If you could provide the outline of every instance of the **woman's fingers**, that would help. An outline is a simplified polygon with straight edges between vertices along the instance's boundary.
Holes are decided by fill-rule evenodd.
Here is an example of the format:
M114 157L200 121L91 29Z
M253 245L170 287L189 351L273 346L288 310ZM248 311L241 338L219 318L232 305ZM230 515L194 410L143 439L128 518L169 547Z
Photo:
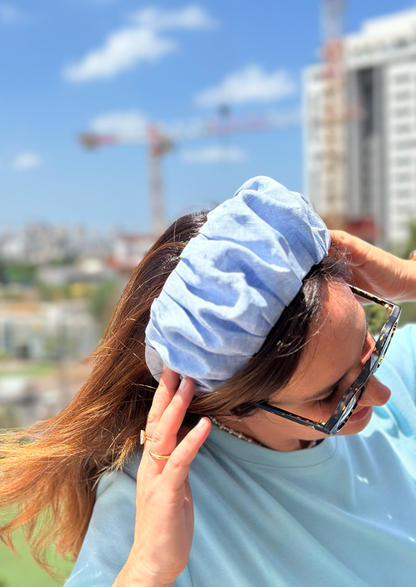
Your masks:
M181 383L177 391L159 419L152 433L152 440L149 444L150 458L157 461L162 461L165 459L158 459L152 456L152 453L157 455L164 456L171 455L177 445L177 437L187 410L194 395L194 386L191 378L184 378Z
M350 255L350 262L354 265L360 265L366 262L369 254L374 247L365 241L353 236L346 232L338 230L330 230L331 244L335 244Z
M414 295L416 280L416 265L412 265L413 262L403 260L366 242L343 231L330 231L332 243L337 245L348 254L348 259L353 278L353 284L386 298L398 301L408 301L414 299Z
M161 375L159 385L155 393L150 411L149 412L146 427L146 435L151 438L154 430L156 427L162 415L170 403L179 385L179 375L169 368L165 367Z
M163 472L164 477L168 482L169 486L172 491L178 491L186 480L189 472L189 468L193 460L196 456L200 448L207 438L211 429L211 423L209 419L204 417L199 422L185 437L179 444L173 452Z

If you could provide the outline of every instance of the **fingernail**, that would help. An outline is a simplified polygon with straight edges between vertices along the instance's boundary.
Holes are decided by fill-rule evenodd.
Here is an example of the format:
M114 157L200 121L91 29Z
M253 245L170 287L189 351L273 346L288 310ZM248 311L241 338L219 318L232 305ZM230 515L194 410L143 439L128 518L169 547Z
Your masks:
M205 426L207 422L206 421L204 418L201 418L196 427L201 428Z
M183 377L181 381L179 386L178 391L182 391L185 387L187 384L187 378Z

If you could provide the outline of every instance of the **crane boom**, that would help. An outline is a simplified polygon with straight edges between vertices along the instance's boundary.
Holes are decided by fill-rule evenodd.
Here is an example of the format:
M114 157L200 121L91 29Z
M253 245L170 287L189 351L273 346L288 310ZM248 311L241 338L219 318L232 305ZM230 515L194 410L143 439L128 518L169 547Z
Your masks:
M220 137L282 129L301 125L301 114L297 110L284 113L269 112L265 115L260 116L252 114L242 119L230 116L213 118L207 121L193 120L186 122L177 122L170 125L163 125L149 124L142 134L105 134L90 132L79 134L79 141L87 150L105 146L128 145L146 145L148 153L150 199L154 237L159 236L166 227L162 191L161 158L173 149L175 144L181 141Z

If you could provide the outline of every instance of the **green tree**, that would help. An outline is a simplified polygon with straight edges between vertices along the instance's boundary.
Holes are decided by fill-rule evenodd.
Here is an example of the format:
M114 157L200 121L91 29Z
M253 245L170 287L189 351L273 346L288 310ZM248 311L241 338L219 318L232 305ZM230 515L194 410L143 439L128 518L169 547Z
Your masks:
M416 250L416 219L412 218L407 225L408 229L408 238L403 244L391 244L386 248L389 252L403 259L408 259L409 253L414 250ZM402 310L399 326L403 326L408 323L416 323L416 302L406 302L400 303Z
M95 289L91 294L88 301L88 305L91 313L96 319L100 327L102 334L106 328L114 310L121 292L121 287L120 283L114 280L107 280L97 284Z
M36 271L34 266L28 264L22 263L7 263L3 261L0 261L0 278L1 282L5 284L10 283L20 283L29 285L33 285L35 283Z
M407 258L410 252L416 249L416 220L412 220L409 224L408 226L409 232L409 237L407 241L405 246L404 257Z

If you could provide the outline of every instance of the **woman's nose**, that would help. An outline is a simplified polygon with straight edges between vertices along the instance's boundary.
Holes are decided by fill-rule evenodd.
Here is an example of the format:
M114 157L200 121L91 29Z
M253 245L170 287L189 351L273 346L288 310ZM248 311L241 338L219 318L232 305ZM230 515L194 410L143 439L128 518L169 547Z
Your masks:
M379 380L376 376L372 375L369 380L361 397L358 402L359 405L366 406L380 406L386 404L390 398L391 394L390 389Z

